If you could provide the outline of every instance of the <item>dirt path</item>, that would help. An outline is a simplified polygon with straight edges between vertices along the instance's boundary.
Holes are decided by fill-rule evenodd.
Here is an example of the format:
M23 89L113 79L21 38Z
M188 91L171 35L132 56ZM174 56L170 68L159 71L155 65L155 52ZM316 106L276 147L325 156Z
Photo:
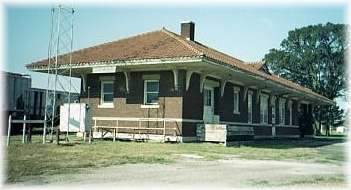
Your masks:
M96 169L85 169L77 174L63 174L52 176L41 176L34 179L28 179L25 183L19 184L20 186L44 184L59 185L65 184L74 185L85 185L89 184L131 186L137 187L154 186L188 186L190 185L212 187L234 187L259 186L304 185L310 182L312 185L321 180L329 177L340 176L344 173L342 166L331 164L307 163L291 161L252 160L232 159L224 160L206 161L195 155L182 155L178 162L171 164L129 164Z

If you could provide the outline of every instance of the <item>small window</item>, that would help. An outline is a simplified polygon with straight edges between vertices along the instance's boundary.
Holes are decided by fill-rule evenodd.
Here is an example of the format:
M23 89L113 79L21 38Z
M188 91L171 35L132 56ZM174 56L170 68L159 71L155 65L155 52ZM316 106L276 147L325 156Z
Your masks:
M237 114L240 113L239 110L239 96L240 88L234 87L234 110L233 112Z
M268 96L264 94L261 94L260 97L260 123L264 123L267 124L268 122Z
M113 104L113 81L102 81L101 84L101 105L108 104Z
M252 91L249 91L248 94L248 123L252 123Z
M158 104L159 88L159 80L145 80L144 85L144 104Z

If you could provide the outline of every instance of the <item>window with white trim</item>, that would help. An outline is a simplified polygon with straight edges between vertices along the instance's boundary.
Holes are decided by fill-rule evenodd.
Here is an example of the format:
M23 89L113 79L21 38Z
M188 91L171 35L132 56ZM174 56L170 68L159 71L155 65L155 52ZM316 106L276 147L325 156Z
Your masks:
M267 124L268 122L268 95L264 94L261 94L260 97L260 123L264 123Z
M289 125L292 125L292 101L289 101L288 105L289 113Z
M272 98L271 102L271 106L272 120L272 124L275 124L276 120L276 105L275 107L276 103L276 99L275 96L270 97Z
M113 81L101 81L101 99L100 104L103 105L113 105Z
M234 103L234 108L233 113L238 114L240 113L239 108L239 98L240 88L236 87L234 87L234 95L233 99Z
M279 104L279 114L280 120L279 118L280 124L285 125L285 104L286 100L284 99L280 99Z
M159 88L159 80L145 80L144 83L144 104L158 104Z
M253 95L252 91L248 91L248 123L252 123L252 93Z

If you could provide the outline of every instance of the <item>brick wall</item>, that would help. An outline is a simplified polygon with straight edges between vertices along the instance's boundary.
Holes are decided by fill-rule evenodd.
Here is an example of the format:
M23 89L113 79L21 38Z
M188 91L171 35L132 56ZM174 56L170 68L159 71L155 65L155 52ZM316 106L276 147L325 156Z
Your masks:
M191 77L191 78L188 91L187 92L184 86L183 97L183 105L182 103L183 108L182 113L183 118L190 119L195 119L202 120L203 118L203 95L200 91L200 75L196 73L193 73Z
M156 118L178 118L198 120L203 120L203 93L200 92L200 75L193 72L190 82L188 91L186 91L186 70L180 70L178 76L178 91L174 87L174 79L172 71L146 72L130 72L129 94L125 87L125 77L123 73L103 74L88 74L86 83L86 87L90 86L89 96L90 106L93 117L117 117ZM224 92L223 97L220 96L220 87L215 87L215 114L220 116L220 121L233 122L241 122L246 123L248 118L247 114L247 98L243 99L244 93L244 87L227 82ZM144 86L143 75L149 75L156 74L160 76L159 109L148 109L142 108L144 92ZM100 101L100 77L109 76L113 78L114 82L114 108L98 108ZM180 123L166 123L169 128L176 128L177 134L189 137L196 136L196 123L178 122ZM253 123L260 123L260 101L256 101L258 97L257 90L250 89L253 93L252 103L253 107ZM240 87L239 98L239 114L233 114L234 104L234 100L233 95L234 87ZM259 135L271 135L271 127L261 128L255 126L255 132ZM297 110L297 102L293 100L293 124L298 125ZM279 124L279 97L276 100L276 124ZM144 126L163 127L159 122L147 122L142 124ZM278 129L278 133L296 133L296 129ZM81 102L87 102L88 91L81 91ZM286 125L289 121L288 107L286 104ZM135 126L137 123L130 122L122 125L131 126ZM271 123L271 107L269 103L269 123ZM219 81L211 78L211 80ZM112 123L107 125L114 125Z
M117 117L156 118L182 118L182 101L181 92L174 90L173 73L170 71L162 71L160 72L130 72L129 93L127 93L125 86L125 77L123 73L105 74L89 74L87 77L87 82L86 87L90 86L89 99L91 111L93 117ZM148 109L142 108L144 92L144 82L142 76L145 74L160 74L159 95L159 109ZM112 76L114 80L114 98L113 100L114 108L99 108L100 100L100 89L101 85L100 80L100 76ZM181 133L181 123L168 123L167 127L176 127L179 134ZM88 102L88 92L82 92L81 99L82 102ZM160 124L156 122L146 122L142 125L155 126L160 126ZM129 126L136 126L135 122L129 122L122 125ZM107 125L114 125L111 123Z
M231 83L227 83L224 91L223 96L219 101L219 113L221 120L221 121L234 122L244 122L246 123L248 118L247 113L247 97L243 102L244 88L239 86L238 86ZM233 98L234 87L238 87L240 88L239 97L239 110L240 114L235 114L233 113L234 109L234 96Z

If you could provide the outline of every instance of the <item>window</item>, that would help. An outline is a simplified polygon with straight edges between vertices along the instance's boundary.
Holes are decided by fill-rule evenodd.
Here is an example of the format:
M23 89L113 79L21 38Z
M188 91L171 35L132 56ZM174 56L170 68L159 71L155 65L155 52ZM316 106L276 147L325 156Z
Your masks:
M276 100L275 96L270 97L272 98L271 103L272 101L271 107L272 105L271 109L272 117L272 124L275 124L276 120L276 105L275 107Z
M239 96L240 88L236 87L234 87L234 111L232 111L236 114L237 114L241 113L239 111Z
M260 96L260 123L266 123L264 124L268 123L268 95L262 94Z
M279 112L280 120L280 124L285 125L285 104L286 100L284 99L280 99L279 104Z
M252 123L252 91L249 91L248 94L248 123Z
M101 81L101 100L100 104L103 105L113 105L113 81Z
M159 88L159 80L145 80L144 83L144 104L158 104Z
M289 113L289 125L292 125L292 101L289 101L288 105Z

